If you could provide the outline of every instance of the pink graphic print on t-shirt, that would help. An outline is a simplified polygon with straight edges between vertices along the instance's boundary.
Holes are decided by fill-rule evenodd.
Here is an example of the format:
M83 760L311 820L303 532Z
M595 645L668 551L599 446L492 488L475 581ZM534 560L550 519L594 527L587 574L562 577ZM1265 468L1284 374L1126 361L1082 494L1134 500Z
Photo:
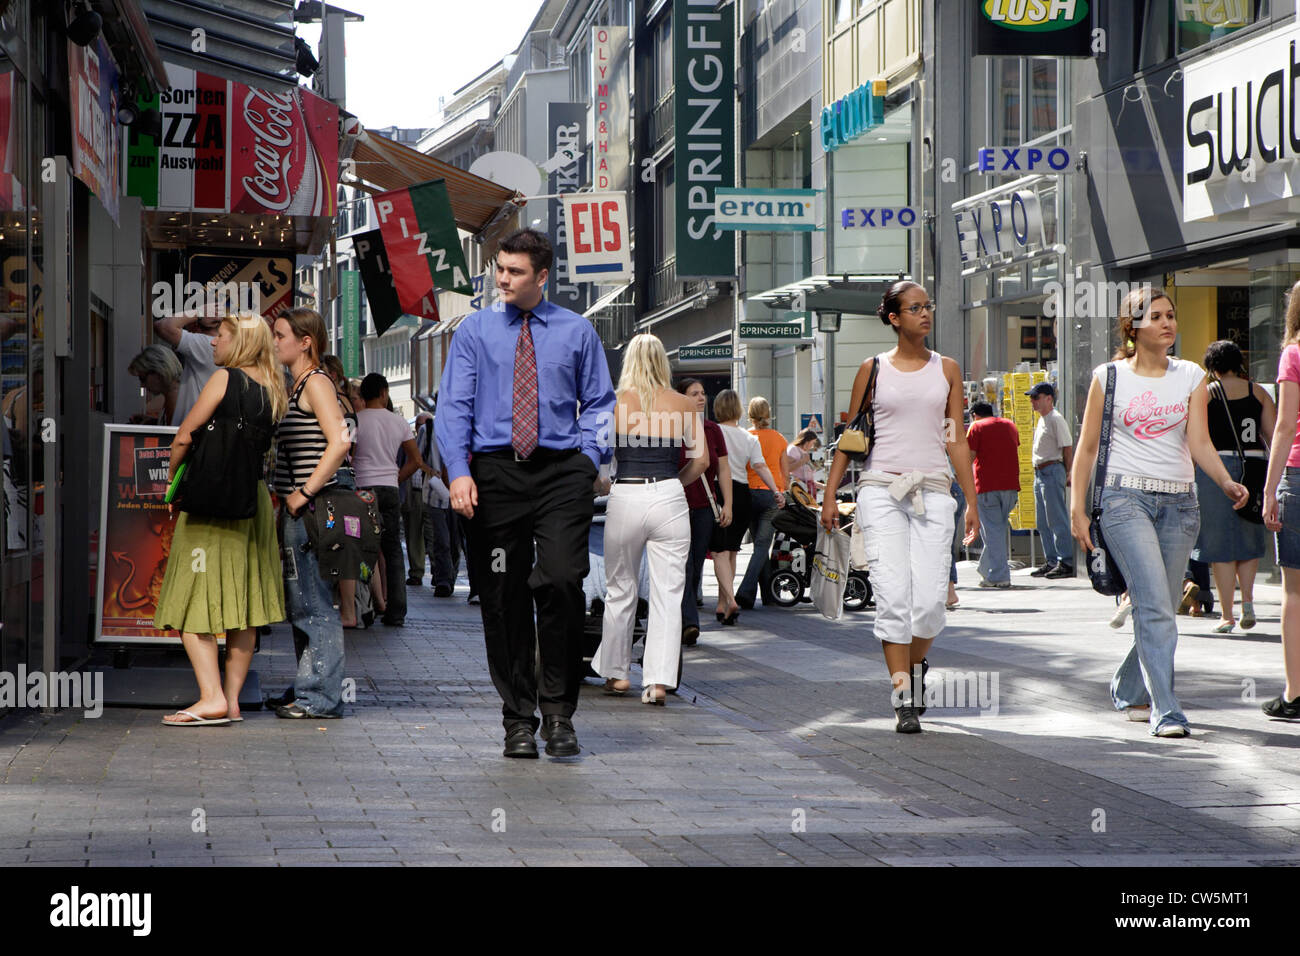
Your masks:
M1155 393L1149 390L1133 398L1123 413L1122 420L1125 426L1133 429L1134 437L1145 440L1151 440L1172 430L1184 422L1187 417L1187 403L1177 403L1157 407Z

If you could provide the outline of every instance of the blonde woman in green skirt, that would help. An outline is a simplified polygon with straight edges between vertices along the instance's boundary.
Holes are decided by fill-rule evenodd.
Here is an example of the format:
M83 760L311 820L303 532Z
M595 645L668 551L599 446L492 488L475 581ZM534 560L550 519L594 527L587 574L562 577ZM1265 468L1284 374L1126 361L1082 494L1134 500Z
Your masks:
M257 514L247 519L220 519L180 513L173 538L156 613L155 627L179 630L199 686L198 702L163 719L168 726L211 726L240 721L238 698L252 661L257 627L285 619L281 564L271 500L264 480L257 480ZM285 415L288 401L269 325L261 316L249 314L224 318L213 342L216 369L180 425L171 448L171 479L193 445L193 434L216 415L237 418L242 410L244 419L269 430ZM216 637L225 633L227 656L224 687L220 675ZM242 388L244 376L253 387Z

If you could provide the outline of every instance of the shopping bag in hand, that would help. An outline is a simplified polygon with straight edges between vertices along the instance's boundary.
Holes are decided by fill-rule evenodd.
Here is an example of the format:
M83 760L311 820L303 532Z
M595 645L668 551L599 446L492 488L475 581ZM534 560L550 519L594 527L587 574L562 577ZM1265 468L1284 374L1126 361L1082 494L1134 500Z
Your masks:
M843 613L843 602L850 562L850 540L847 534L839 530L828 532L819 523L815 551L811 564L811 595L814 604L825 617L837 621Z

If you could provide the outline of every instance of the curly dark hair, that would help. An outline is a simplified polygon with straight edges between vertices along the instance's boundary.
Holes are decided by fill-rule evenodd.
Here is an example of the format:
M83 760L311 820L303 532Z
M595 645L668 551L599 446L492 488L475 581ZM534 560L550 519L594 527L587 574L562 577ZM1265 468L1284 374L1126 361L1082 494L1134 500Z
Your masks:
M1236 344L1229 340L1220 340L1212 343L1207 347L1204 357L1204 367L1217 376L1226 373L1234 373L1244 378L1248 377L1242 352Z

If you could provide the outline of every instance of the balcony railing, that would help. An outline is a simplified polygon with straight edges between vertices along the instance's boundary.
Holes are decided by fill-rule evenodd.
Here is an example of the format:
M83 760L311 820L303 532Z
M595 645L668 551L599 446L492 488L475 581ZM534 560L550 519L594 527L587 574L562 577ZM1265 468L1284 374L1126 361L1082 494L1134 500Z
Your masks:
M691 280L683 282L678 280L675 256L669 258L652 273L649 308L653 310L664 308L677 304L690 296L706 290L709 284L707 280Z
M650 131L651 152L657 152L675 133L675 118L673 93L671 89L651 110L649 119Z

